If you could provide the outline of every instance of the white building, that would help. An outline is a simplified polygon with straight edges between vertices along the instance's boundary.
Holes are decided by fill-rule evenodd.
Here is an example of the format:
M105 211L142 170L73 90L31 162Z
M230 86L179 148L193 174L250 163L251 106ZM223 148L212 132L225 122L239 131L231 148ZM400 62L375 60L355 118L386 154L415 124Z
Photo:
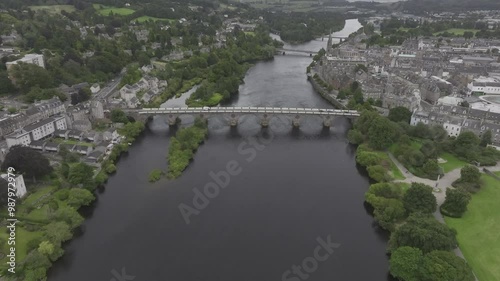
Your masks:
M102 102L97 100L98 101L92 101L91 104L91 114L94 119L103 119L104 117L104 109L103 104Z
M15 61L5 63L8 71L12 66L17 64L20 62L37 65L43 68L45 68L44 59L43 55L37 54L27 54L22 58Z
M23 176L22 174L18 174L20 175L15 175L15 181L14 181L16 192L16 196L19 198L21 198L25 196L27 192L27 191ZM2 174L1 177L8 182L9 175L7 174Z
M15 145L29 145L31 142L40 140L45 138L53 134L57 130L63 130L67 129L67 125L65 117L61 116L48 118L36 123L26 126L21 130L5 137L9 148Z
M460 134L462 127L463 121L464 119L463 118L453 117L448 117L443 124L443 128L447 131L448 135L448 136L453 137L453 136L456 137Z
M95 83L97 84L93 84L90 88L92 94L95 94L99 92L101 88L100 88L99 84Z
M468 84L469 93L473 93L478 92L476 93L492 94L496 94L500 95L500 81L494 78L487 78L485 79L476 79L472 82Z
M410 123L410 125L415 126L419 123L429 124L429 114L428 112L420 111L415 111L412 115Z

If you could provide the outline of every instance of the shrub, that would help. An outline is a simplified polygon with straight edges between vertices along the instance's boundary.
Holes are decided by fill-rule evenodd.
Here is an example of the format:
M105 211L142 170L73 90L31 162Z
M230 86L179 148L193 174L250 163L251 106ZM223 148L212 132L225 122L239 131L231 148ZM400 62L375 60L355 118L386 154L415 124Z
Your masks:
M151 171L148 178L150 182L155 182L161 179L161 178L164 173L162 170L158 169L155 169Z

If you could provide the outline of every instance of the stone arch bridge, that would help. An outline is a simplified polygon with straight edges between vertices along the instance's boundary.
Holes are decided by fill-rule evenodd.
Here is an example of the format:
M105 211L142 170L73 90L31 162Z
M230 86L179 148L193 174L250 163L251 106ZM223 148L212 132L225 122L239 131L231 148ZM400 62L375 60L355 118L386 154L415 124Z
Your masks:
M270 107L216 107L190 108L185 107L181 108L155 108L129 109L123 110L137 120L146 121L149 117L157 115L168 115L168 124L172 126L177 124L178 117L181 115L192 115L207 119L211 116L216 115L230 115L230 126L238 126L238 120L240 115L252 114L260 116L260 122L261 126L268 127L271 116L276 115L288 115L293 116L292 123L294 127L300 127L300 117L310 115L323 117L323 126L330 127L334 118L338 116L354 119L360 116L359 112L355 110L325 109L315 108L292 108Z

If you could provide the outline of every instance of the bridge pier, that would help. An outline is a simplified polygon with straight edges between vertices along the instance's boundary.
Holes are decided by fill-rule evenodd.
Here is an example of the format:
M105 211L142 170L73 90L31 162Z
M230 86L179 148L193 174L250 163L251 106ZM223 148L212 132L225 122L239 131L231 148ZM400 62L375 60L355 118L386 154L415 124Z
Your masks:
M323 126L327 128L331 127L332 125L333 120L331 119L334 119L330 117L332 116L326 116L323 121Z
M269 125L270 120L270 116L268 114L264 114L261 119L260 123L262 127L267 128Z
M239 118L240 117L234 114L231 114L230 117L230 126L232 127L236 127L238 124Z
M172 114L169 114L167 121L169 126L173 126L177 125L178 121L179 121L178 117Z
M292 123L293 127L298 128L300 127L300 115L296 115L294 119L293 118Z

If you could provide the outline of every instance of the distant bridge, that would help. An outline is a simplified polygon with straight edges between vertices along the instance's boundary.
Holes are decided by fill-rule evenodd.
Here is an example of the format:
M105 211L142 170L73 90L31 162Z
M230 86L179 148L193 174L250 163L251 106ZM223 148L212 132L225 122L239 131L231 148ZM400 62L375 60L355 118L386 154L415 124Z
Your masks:
M317 53L317 51L306 50L294 49L284 48L280 48L276 50L279 53L283 53L281 54L286 55L288 53L300 53L309 54L310 56L318 54Z
M316 108L292 108L270 107L214 107L210 108L206 107L202 108L185 108L155 108L129 109L125 110L126 112L133 113L144 116L163 115L168 115L168 121L169 125L175 125L177 121L177 117L184 114L197 115L203 118L206 118L211 115L229 114L231 118L230 122L232 126L237 126L239 115L246 114L256 114L262 116L261 123L263 127L268 127L271 114L272 115L294 115L294 118L292 122L293 126L299 127L300 123L300 116L305 115L314 115L323 117L323 125L330 128L332 119L337 116L343 116L349 118L355 118L360 116L359 112L355 110L322 109Z

